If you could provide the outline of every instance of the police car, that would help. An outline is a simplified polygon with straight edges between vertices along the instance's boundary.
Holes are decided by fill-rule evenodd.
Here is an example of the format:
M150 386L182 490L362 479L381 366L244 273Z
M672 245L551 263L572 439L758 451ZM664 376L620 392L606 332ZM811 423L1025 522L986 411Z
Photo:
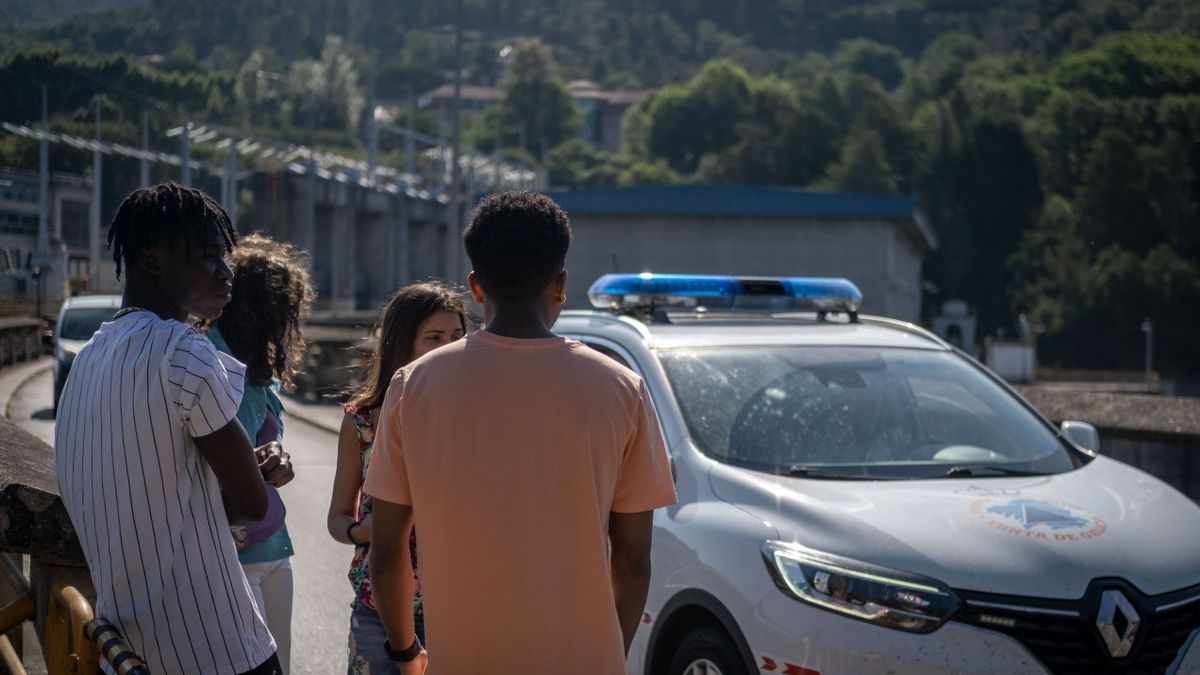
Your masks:
M610 356L644 377L655 401L672 462L680 503L654 513L653 579L645 612L627 664L634 675L1026 673L1200 673L1200 507L1165 483L1098 453L1097 433L1089 424L1067 422L1057 428L992 373L927 330L908 323L858 314L862 294L845 279L757 278L641 274L604 276L588 292L597 311L564 311L554 329Z

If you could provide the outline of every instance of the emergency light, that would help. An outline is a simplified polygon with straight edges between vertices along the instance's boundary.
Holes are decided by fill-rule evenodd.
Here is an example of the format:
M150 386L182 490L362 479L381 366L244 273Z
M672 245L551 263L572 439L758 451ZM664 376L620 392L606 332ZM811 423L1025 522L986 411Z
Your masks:
M780 311L797 310L814 310L821 314L828 312L846 312L855 317L862 300L862 294L852 282L843 278L779 277L760 277L642 273L638 274L606 274L593 283L587 295L595 308L622 311L651 311L668 307L740 310L750 309Z

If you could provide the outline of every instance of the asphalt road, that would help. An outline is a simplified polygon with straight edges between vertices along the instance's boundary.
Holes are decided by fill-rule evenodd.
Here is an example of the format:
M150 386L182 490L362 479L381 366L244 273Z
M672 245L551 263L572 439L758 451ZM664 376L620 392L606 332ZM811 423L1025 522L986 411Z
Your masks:
M287 522L296 552L293 563L295 585L292 630L292 674L297 675L328 675L345 671L351 592L346 576L352 549L332 540L326 532L325 517L335 469L337 436L293 416L286 416L284 445L294 461L296 476L292 483L281 490L288 513ZM17 388L9 402L10 419L48 443L53 444L54 421L51 410L52 375L48 369Z

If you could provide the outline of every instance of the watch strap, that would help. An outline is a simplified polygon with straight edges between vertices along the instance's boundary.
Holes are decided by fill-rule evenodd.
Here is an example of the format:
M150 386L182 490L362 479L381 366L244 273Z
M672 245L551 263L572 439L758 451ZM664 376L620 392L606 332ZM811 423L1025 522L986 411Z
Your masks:
M385 640L384 649L389 659L394 662L410 662L418 656L423 648L419 638L414 636L413 642L406 650L396 650L391 647L390 640Z

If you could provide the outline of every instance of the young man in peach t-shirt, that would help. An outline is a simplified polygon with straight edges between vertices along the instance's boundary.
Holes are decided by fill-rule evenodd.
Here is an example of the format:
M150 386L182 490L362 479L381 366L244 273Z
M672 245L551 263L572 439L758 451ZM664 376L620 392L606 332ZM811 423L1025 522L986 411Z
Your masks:
M643 610L649 582L652 510L676 502L669 464L650 397L640 377L580 343L554 335L550 330L565 300L565 256L572 236L566 216L550 198L527 192L510 192L486 198L476 210L463 239L474 269L468 280L474 298L484 306L485 329L429 354L397 372L385 400L364 491L375 498L370 577L392 656L403 674L429 672L447 675L489 672L623 674L625 657ZM412 620L412 578L406 534L414 521L419 525L422 584L429 655L415 641Z

